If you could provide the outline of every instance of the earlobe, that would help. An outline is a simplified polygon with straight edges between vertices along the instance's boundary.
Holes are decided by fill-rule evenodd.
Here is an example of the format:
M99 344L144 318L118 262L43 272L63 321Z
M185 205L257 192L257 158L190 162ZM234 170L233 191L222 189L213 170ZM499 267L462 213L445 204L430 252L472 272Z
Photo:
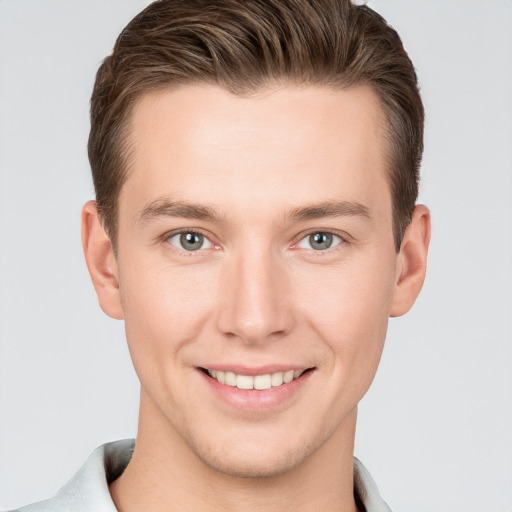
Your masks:
M123 314L118 279L118 273L117 264L112 244L103 227L95 201L89 201L83 206L81 219L82 237L82 244L87 265L93 284L95 288L100 306L107 315L116 319L123 319Z
M417 205L414 211L412 219L405 233L397 259L397 280L395 287L390 313L391 317L401 316L409 311L413 305L421 290L425 277L428 248L430 240L431 228L431 224L430 213L427 207L421 205Z

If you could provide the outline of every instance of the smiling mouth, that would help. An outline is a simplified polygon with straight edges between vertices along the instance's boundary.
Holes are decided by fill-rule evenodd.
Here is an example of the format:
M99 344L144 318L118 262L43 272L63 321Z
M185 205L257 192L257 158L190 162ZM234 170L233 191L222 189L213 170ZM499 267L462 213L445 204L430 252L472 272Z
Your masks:
M301 370L291 370L283 372L277 372L270 374L252 376L237 374L233 372L207 369L202 369L207 375L221 384L244 390L267 390L272 388L281 386L299 378L306 373L314 369L308 368Z

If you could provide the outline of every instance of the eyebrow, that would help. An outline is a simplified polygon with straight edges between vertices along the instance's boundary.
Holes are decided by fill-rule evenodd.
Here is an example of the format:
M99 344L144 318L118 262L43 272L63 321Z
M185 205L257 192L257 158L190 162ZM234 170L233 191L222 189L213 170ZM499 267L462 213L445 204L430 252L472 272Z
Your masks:
M139 222L144 223L160 217L173 217L203 220L216 220L218 216L213 208L203 205L178 201L173 201L165 199L158 199L153 201L140 210L137 216Z
M220 217L212 207L204 205L179 201L172 201L168 199L156 199L139 211L137 218L140 223L145 223L160 217L172 217L189 219L214 221L219 219ZM319 203L295 208L287 213L285 217L295 221L304 221L332 217L362 217L367 219L371 219L369 208L359 203L347 201L330 201Z
M343 201L330 201L327 202L296 208L289 213L290 218L300 221L311 220L329 217L362 217L370 220L371 217L369 208L357 202Z

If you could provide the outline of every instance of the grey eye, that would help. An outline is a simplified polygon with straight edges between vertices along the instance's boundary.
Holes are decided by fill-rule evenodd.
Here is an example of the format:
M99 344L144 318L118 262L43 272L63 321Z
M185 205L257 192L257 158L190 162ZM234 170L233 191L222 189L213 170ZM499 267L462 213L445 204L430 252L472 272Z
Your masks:
M210 248L212 245L210 241L203 235L199 233L193 232L183 232L172 236L169 239L169 243L174 246L187 251L196 251L200 249Z
M333 236L328 233L317 233L309 235L309 242L312 248L318 250L324 250L330 248L332 244L333 240Z
M329 249L337 245L342 242L341 238L331 233L325 232L315 232L317 233L312 233L303 238L297 245L302 248L308 249L312 249L317 251L321 251Z

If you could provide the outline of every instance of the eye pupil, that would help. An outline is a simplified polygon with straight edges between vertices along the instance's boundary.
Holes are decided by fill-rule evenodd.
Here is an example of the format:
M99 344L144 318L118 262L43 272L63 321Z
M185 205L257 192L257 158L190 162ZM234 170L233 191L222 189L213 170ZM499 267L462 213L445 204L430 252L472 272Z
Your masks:
M322 250L329 249L333 242L333 235L329 233L315 233L310 235L309 240L311 247L316 250Z
M190 251L194 251L199 249L203 246L204 240L204 236L197 233L192 233L182 233L180 236L180 243L182 247L186 250Z

